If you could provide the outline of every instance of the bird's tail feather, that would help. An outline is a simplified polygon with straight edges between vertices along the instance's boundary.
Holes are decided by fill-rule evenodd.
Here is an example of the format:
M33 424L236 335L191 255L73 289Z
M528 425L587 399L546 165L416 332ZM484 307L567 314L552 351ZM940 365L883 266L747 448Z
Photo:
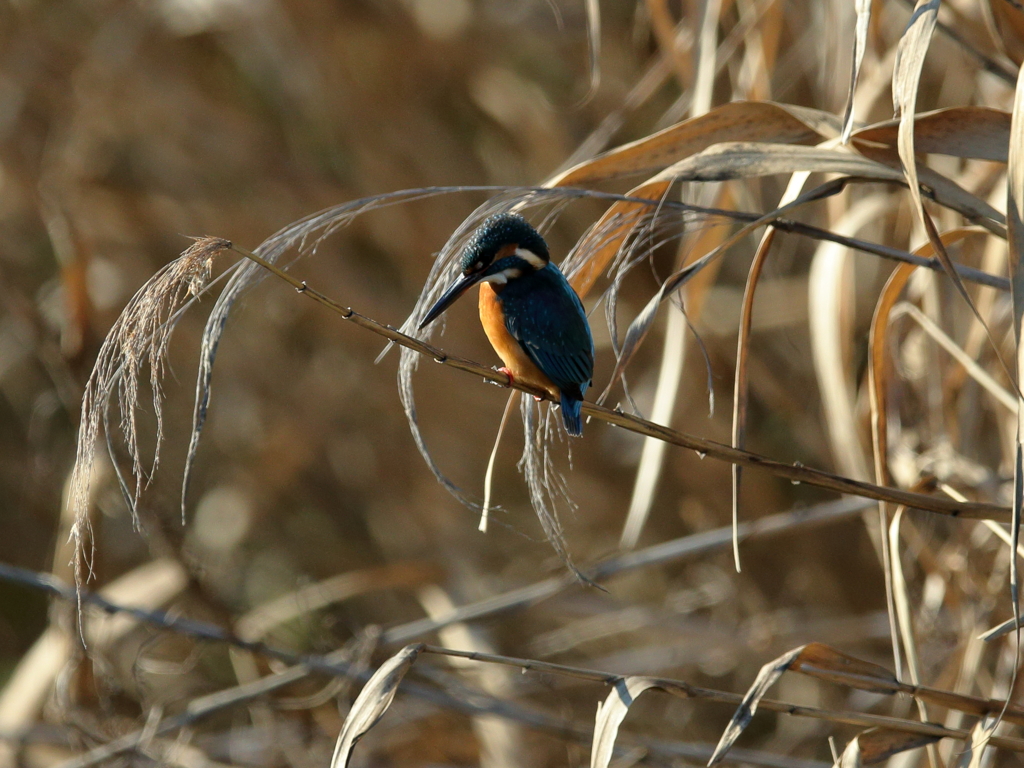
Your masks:
M580 437L582 434L583 427L581 414L582 400L570 397L563 393L561 394L561 409L563 418L563 422L567 433L571 436Z

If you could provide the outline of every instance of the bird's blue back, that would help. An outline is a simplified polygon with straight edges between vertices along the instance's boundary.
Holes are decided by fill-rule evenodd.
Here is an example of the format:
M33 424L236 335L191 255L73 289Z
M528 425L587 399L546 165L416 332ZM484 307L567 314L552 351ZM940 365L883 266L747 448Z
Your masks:
M562 391L563 399L573 400L576 409L592 379L594 360L594 344L582 303L564 276L553 263L544 268L527 274L504 285L498 295L504 312L506 328L536 365Z

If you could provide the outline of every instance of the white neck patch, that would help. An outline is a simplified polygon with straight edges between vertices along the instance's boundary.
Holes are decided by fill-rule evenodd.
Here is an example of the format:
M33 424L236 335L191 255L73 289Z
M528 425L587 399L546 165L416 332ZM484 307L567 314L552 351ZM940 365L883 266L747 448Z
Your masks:
M480 282L486 282L501 285L507 284L511 280L518 278L522 276L522 270L516 267L509 267L495 274L482 278Z
M532 266L535 271L546 267L548 262L543 259L528 249L523 248L519 248L515 251L515 255L527 262Z

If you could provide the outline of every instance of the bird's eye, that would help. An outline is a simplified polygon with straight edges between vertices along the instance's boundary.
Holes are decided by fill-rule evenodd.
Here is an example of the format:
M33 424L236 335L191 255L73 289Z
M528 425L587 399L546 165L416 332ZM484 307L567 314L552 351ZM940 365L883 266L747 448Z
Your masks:
M473 266L474 271L475 270L479 270L483 268L483 262L481 261L477 261Z

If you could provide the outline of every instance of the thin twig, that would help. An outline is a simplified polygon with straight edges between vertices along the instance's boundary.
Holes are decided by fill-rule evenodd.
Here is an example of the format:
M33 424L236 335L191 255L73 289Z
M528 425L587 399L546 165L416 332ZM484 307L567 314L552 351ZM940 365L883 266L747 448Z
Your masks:
M140 622L202 641L222 642L244 650L295 665L330 675L347 674L349 670L336 652L322 656L299 654L258 641L247 640L214 624L182 617L163 611L142 609L113 602L96 592L77 588L46 572L40 572L0 563L0 580L42 591L69 602L95 607L109 614L126 614ZM565 574L452 610L433 619L416 620L394 627L381 633L380 644L387 646L401 645L450 625L494 615L537 603L579 584L571 574ZM588 578L597 581L640 568L663 564L722 548L731 540L731 528L727 527L690 535L613 557L586 570ZM772 535L846 519L862 511L871 502L850 498L768 516L741 526L740 535L743 539Z
M160 735L182 728L214 712L258 698L298 681L315 672L337 677L368 678L368 672L350 668L347 648L322 656L298 654L258 642L246 641L214 625L117 604L89 591L76 592L75 588L47 574L0 564L0 578L39 589L72 602L80 597L83 604L96 606L109 613L126 613L143 622L198 639L223 642L296 665L287 671L191 701L185 712L162 721L152 735ZM547 597L575 583L570 577L548 579L531 587L458 609L432 622L411 622L381 634L382 643L395 646L451 623L503 611ZM732 538L730 526L686 537L616 557L590 571L595 579L709 550L727 547ZM970 737L967 731L887 717L848 712L834 712L765 699L760 705L768 710L866 727L886 727L904 732L961 739ZM782 532L800 526L848 517L862 509L865 503L857 499L847 499L814 508L775 515L741 526L741 536ZM457 651L427 645L426 652L470 658L478 661L510 665L538 672L567 675L610 685L618 681L621 675L527 659ZM60 768L83 768L139 746L141 730L101 746L65 764ZM694 687L684 681L658 678L658 686L678 696L737 704L743 699L739 694ZM437 690L407 682L402 688L413 695L457 708L478 711L480 704L469 704ZM926 691L936 696L948 696L946 691L894 683L892 691L914 694ZM1024 741L999 738L991 743L1016 751L1024 751ZM998 704L979 699L971 714L982 714ZM493 712L510 704L496 699L480 710ZM947 706L963 705L963 696ZM526 722L538 725L535 717Z
M912 721L894 717L847 711L835 711L792 704L770 699L760 699L757 708L862 727L882 727L901 732L970 741L970 730L948 728L934 723ZM421 649L424 653L469 659L475 661L515 667L533 672L554 674L601 683L610 686L624 680L627 676L547 662L426 645ZM653 681L655 687L682 698L707 700L736 705L744 701L744 695L694 686L682 680L644 676ZM1018 752L1024 752L1024 740L993 736L989 744ZM1004 702L992 702L994 707L1001 709Z
M989 519L1008 523L1012 514L1009 508L984 502L962 502L875 485L804 466L799 463L789 464L713 441L683 433L626 413L585 402L582 411L587 416L642 435L656 438L677 446L690 449L703 456L708 456L742 466L758 468L795 483L805 483L844 494L854 495L964 519ZM449 353L372 319L338 303L277 266L243 248L225 240L221 241L223 247L255 262L291 285L299 292L337 313L344 319L418 353L432 358L437 362L481 377L489 382L506 388L512 387L542 399L553 399L546 391L511 380L506 374L475 362Z
M336 677L348 676L363 680L368 676L348 666L349 650L343 649L321 656L304 656L260 643L247 642L215 625L178 618L159 611L152 612L115 604L89 591L79 591L51 575L0 564L0 579L39 589L73 603L80 595L84 605L94 605L110 613L127 612L140 621L177 633L208 641L220 641L293 664L289 669L193 700L184 712L161 722L155 735L161 735L186 726L218 711L258 699L302 680L315 672ZM457 608L433 619L415 620L383 632L379 642L385 646L402 645L451 624L496 615L538 603L579 584L571 575L567 574ZM672 540L612 558L588 570L589 579L600 580L636 569L665 563L727 547L732 538L731 526ZM860 512L868 503L855 497L768 516L741 526L740 534L743 538L772 535L846 519ZM136 747L141 737L140 731L97 747L59 768L84 768ZM441 695L428 687L422 691L411 683L404 683L402 689L417 695ZM756 758L746 762L779 766L767 754L749 753ZM686 745L659 742L659 750L674 754ZM544 727L534 720L520 720L536 727ZM459 702L463 711L471 705ZM590 729L583 729L589 739Z

